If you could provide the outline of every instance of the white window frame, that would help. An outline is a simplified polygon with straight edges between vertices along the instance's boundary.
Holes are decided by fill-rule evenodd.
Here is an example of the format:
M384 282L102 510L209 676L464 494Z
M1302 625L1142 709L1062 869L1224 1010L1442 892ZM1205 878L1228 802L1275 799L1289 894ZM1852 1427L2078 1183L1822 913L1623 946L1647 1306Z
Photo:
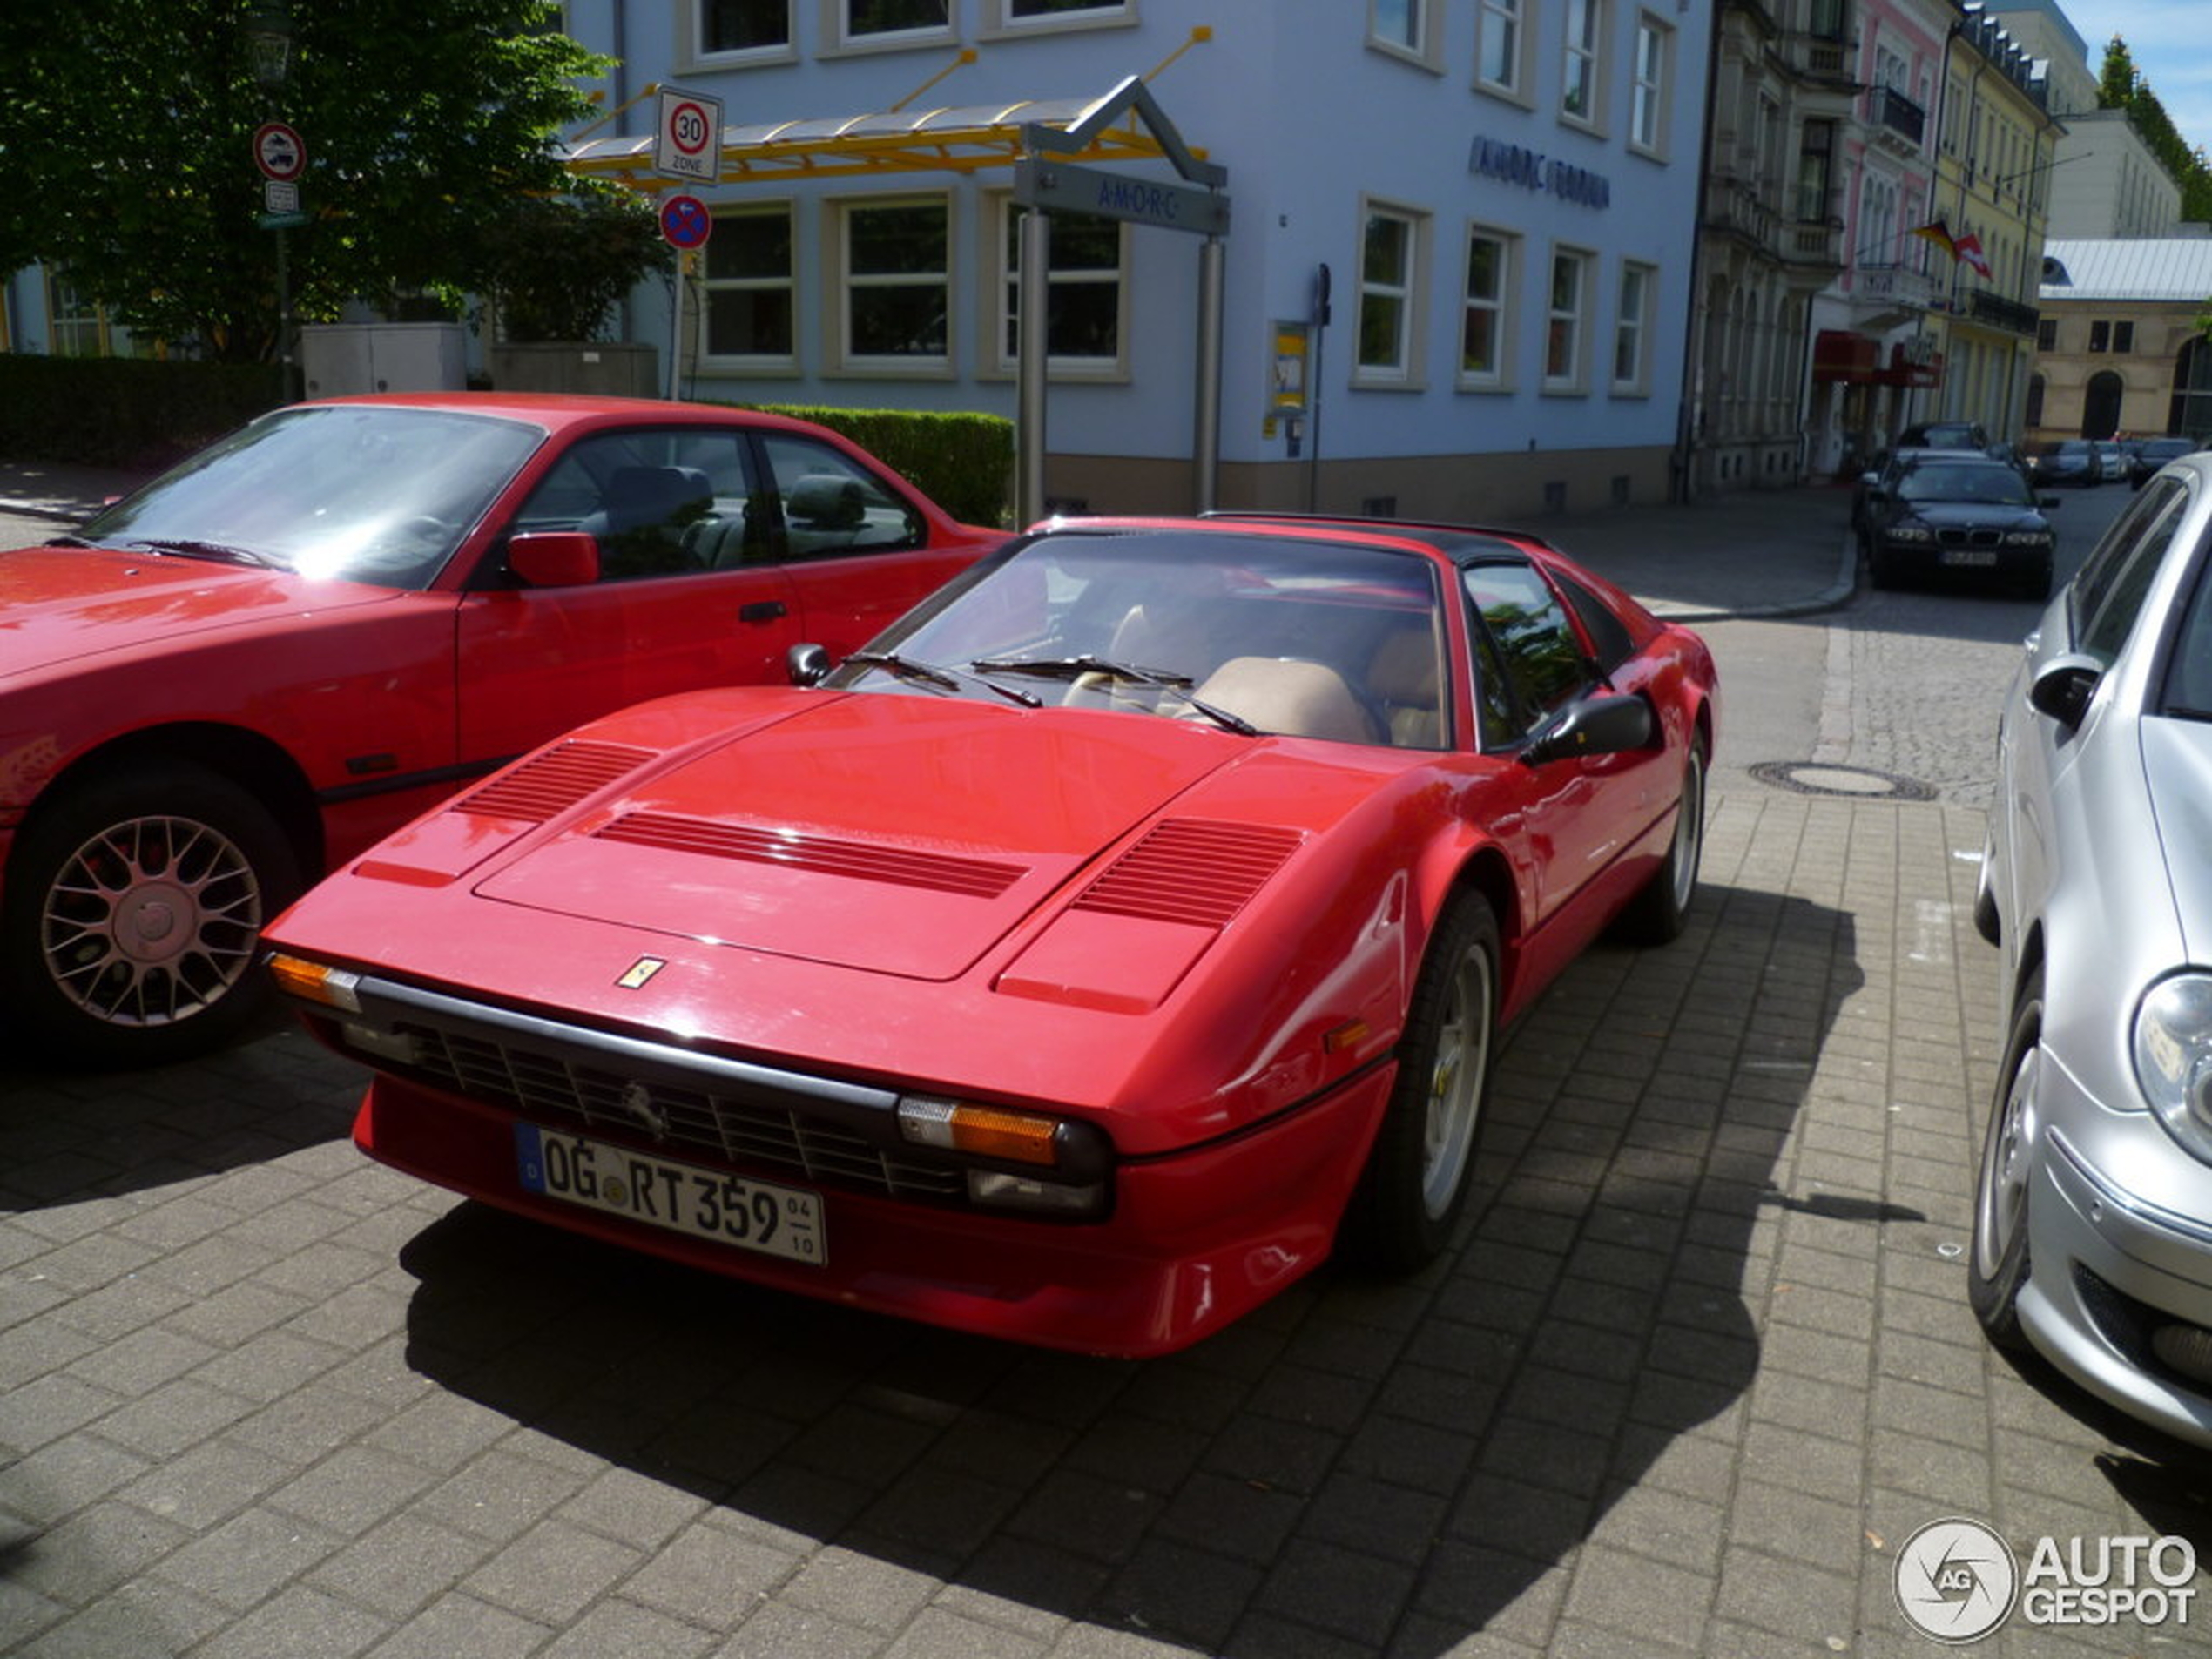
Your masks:
M1544 290L1545 325L1541 384L1547 395L1585 395L1588 390L1593 278L1597 267L1597 254L1591 249L1554 242L1547 266ZM1562 261L1571 262L1576 273L1575 290L1571 305L1561 307L1558 293L1558 275ZM1556 368L1552 341L1563 323L1572 357L1563 374Z
M1440 0L1367 0L1366 44L1373 50L1435 71L1441 69L1440 47L1442 32L1437 15ZM1381 15L1385 5L1403 3L1410 39L1383 29Z
M1425 306L1423 286L1430 216L1418 209L1375 199L1363 199L1359 220L1358 305L1353 320L1352 384L1356 387L1379 389L1419 389L1423 384L1420 372ZM1367 273L1367 241L1370 225L1380 219L1404 226L1403 280L1395 284L1371 280ZM1391 363L1370 363L1361 361L1370 296L1397 306L1396 359Z
M941 25L928 25L887 31L853 32L849 27L852 7L867 0L819 0L821 56L830 57L938 47L958 43L959 0L942 0L947 19Z
M1526 107L1530 102L1530 49L1534 33L1531 14L1537 0L1476 0L1474 84L1475 90ZM1494 78L1485 72L1492 41L1502 31L1511 37L1503 55L1504 78Z
M713 212L713 235L699 260L698 331L698 361L704 368L771 374L797 373L800 327L798 273L799 235L795 204L786 199L719 205ZM766 293L779 290L787 294L792 321L790 349L785 353L712 353L710 320L715 294L738 292ZM780 279L766 276L717 278L711 275L713 247L743 233L743 221L769 219L779 215L785 219L791 264Z
M1470 220L1463 246L1457 384L1460 390L1480 392L1510 390L1514 380L1514 348L1517 320L1516 304L1521 290L1524 239L1521 233L1490 224ZM1466 365L1467 317L1476 310L1487 311L1493 318L1495 362L1490 369L1469 369ZM1476 242L1494 243L1498 248L1495 295L1479 297L1473 293Z
M1078 8L1067 12L1028 17L1017 15L1015 8L1022 0L982 0L980 30L984 37L1027 37L1041 34L1134 26L1141 22L1138 0L1089 0Z
M826 204L824 234L828 246L823 269L834 274L835 302L830 319L830 374L879 378L950 379L958 358L957 318L953 307L957 287L954 205L949 194L939 192L897 195L874 195L833 199ZM942 354L923 355L865 354L853 346L853 300L856 290L874 287L920 286L912 273L856 279L850 267L852 221L857 215L874 210L902 209L932 205L945 214L946 270L939 274L945 309L945 344Z
M1009 254L1009 246L1018 248L1016 217L1022 210L1009 192L989 192L985 198L984 233L988 241L981 267L991 273L988 293L982 296L988 347L984 375L1008 378L1018 373L1018 356L1005 344L1018 314L1018 252ZM1131 226L1118 226L1116 272L1109 280L1094 268L1048 273L1048 287L1059 282L1100 283L1110 280L1116 287L1116 355L1110 358L1049 355L1048 377L1057 381L1124 382L1130 380Z
M681 62L687 67L721 70L797 62L795 6L792 0L780 0L786 14L785 39L780 44L740 49L714 50L708 46L705 10L713 0L686 0L680 9L678 49Z
M1604 131L1610 0L1565 0L1559 87L1559 118L1561 122L1595 132ZM1587 108L1578 111L1571 106L1578 89L1587 91ZM1586 39L1578 39L1574 29L1577 15L1586 20Z
M1651 386L1652 327L1658 280L1658 267L1648 262L1623 259L1616 290L1616 302L1609 388L1615 396L1647 396ZM1630 371L1625 377L1621 371L1624 347L1630 359Z
M1631 89L1628 149L1662 161L1669 157L1677 33L1674 27L1647 10L1637 16L1630 71Z

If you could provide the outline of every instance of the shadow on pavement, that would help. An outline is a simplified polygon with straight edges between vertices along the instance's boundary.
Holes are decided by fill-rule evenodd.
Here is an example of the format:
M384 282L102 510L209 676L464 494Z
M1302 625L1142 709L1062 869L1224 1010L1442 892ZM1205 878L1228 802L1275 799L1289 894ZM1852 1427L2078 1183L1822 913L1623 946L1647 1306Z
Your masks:
M1326 1269L1237 1326L1178 1356L1143 1363L1082 1359L907 1325L639 1258L471 1204L458 1206L407 1244L408 1364L445 1386L577 1448L719 1507L718 1521L754 1544L765 1582L731 1590L732 1625L821 1540L826 1556L961 1587L1015 1615L1076 1619L1208 1650L1289 1655L1326 1637L1357 1650L1437 1654L1476 1629L1541 1644L1568 1591L1568 1556L1640 1482L1635 1509L1611 1519L1658 1560L1705 1561L1711 1548L1667 1496L1726 1476L1728 1440L1696 1434L1747 1393L1760 1348L1745 1298L1784 1205L1858 1230L1917 1213L1846 1195L1777 1192L1770 1180L1838 1008L1861 981L1849 917L1799 898L1710 886L1690 933L1659 952L1600 948L1578 962L1515 1034L1496 1076L1477 1201L1458 1250L1413 1283L1382 1285Z

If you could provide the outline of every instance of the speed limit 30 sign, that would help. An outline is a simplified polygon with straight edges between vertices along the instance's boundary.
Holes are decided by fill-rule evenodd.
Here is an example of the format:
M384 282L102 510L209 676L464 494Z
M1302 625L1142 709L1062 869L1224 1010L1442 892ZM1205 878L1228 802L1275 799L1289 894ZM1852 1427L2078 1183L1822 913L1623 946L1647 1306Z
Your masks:
M660 90L655 158L656 171L661 174L709 184L718 181L723 104L719 98L665 87Z

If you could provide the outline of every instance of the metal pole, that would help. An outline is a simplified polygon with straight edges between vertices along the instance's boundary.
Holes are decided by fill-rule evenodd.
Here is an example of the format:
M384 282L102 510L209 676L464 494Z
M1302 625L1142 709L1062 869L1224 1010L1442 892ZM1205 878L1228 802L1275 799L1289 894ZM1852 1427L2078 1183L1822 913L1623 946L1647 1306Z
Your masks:
M282 383L282 397L287 402L300 396L300 388L295 376L292 338L288 266L287 231L280 226L275 232L275 275L277 313L277 354Z
M1049 246L1049 215L1032 206L1022 218L1020 234L1019 320L1017 344L1017 473L1015 506L1017 528L1025 528L1043 516L1045 495L1046 411L1047 370L1049 353L1047 281Z
M1195 510L1203 514L1217 506L1222 370L1224 246L1219 237L1208 236L1201 247L1197 346L1197 401L1194 425Z

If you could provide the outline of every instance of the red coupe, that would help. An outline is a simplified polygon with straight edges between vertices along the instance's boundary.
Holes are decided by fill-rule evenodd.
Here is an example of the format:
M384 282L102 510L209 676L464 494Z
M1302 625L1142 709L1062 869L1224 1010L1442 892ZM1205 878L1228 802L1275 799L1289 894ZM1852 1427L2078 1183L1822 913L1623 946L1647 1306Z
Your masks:
M790 685L663 698L588 725L421 819L311 892L270 931L277 976L325 1042L374 1069L354 1136L372 1157L497 1206L760 1283L968 1330L1077 1350L1137 1356L1177 1349L1235 1319L1339 1251L1382 1270L1410 1271L1442 1250L1466 1202L1496 1033L1608 923L1652 942L1679 931L1696 881L1716 685L1707 646L1539 543L1505 532L1345 521L1224 517L1054 523L975 567L825 678L826 653L799 649Z
M1005 536L959 524L841 437L804 423L720 408L634 401L465 394L335 401L274 412L52 543L0 554L0 1015L11 1039L110 1065L177 1058L223 1039L252 1011L258 932L305 884L445 796L583 720L649 697L714 685L783 678L786 647L802 638L854 649Z

